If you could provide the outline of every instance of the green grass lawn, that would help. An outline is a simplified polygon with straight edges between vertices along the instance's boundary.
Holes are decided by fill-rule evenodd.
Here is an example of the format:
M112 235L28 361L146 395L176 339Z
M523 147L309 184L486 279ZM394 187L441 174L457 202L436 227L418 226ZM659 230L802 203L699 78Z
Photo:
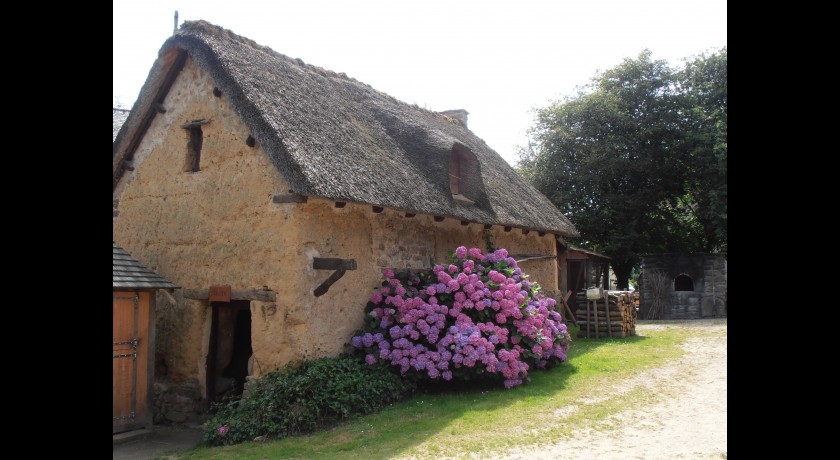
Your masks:
M526 448L545 439L557 440L574 434L575 427L603 424L608 416L627 408L656 401L657 393L641 386L624 392L614 390L625 380L683 354L681 344L688 338L714 334L704 328L667 327L667 322L664 329L650 330L630 338L575 339L569 352L567 362L548 370L530 370L531 382L507 390L503 388L478 389L452 394L422 394L378 413L347 421L331 429L310 435L221 447L199 447L193 450L160 457L164 459L385 459L397 457L430 458L450 457L469 452L478 455L515 447Z

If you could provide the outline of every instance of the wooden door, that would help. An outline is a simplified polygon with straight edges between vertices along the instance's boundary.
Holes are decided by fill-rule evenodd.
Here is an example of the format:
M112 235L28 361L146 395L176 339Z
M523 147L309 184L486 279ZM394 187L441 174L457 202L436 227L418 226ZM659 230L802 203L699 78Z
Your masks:
M139 292L122 291L113 293L113 434L143 427L149 422L151 411L149 400L149 344L150 292Z

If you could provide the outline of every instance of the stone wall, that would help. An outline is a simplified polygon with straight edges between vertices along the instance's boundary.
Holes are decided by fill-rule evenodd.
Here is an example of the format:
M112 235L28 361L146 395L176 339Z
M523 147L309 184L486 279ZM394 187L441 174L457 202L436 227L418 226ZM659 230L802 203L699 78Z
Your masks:
M363 310L373 290L381 285L383 268L430 268L434 262L445 262L449 251L460 245L486 248L487 237L512 253L556 254L554 235L493 227L487 234L482 224L461 225L459 220L422 215L411 216L402 211L354 203L339 205L332 201L309 197L306 202L273 202L274 195L289 195L289 187L259 143L246 144L250 133L230 107L225 96L217 97L210 77L189 60L163 102L166 112L156 114L136 152L133 171L128 171L115 188L114 240L153 271L181 286L171 297L158 295L156 330L156 421L179 422L202 405L194 403L208 396L206 369L212 321L210 301L185 297L184 291L206 289L212 285L230 285L232 290L258 290L274 292L275 301L250 300L252 357L249 374L251 381L291 361L338 355L363 321ZM334 271L313 269L314 258L338 258L356 260L356 270L349 270L323 294L316 297L313 293ZM193 120L210 120L203 125L200 170L192 173L185 168L190 133L181 126ZM546 289L557 290L557 271L555 259L525 261L521 268Z
M202 411L202 397L197 383L178 385L160 381L156 381L154 385L154 400L153 423L158 425L191 424L203 422L201 415Z
M726 254L657 254L644 256L640 287L640 302L639 319L694 319L726 316L726 297L727 289ZM664 292L662 311L658 318L651 318L651 311L654 305L653 277L658 273L664 275L668 283ZM693 285L693 290L675 290L675 281L679 276L687 277Z

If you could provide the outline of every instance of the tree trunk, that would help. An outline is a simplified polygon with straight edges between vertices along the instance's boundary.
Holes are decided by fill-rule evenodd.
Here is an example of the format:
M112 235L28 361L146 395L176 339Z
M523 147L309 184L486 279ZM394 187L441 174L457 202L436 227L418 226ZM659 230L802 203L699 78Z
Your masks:
M612 262L612 267L616 277L618 290L628 290L629 284L629 280L630 276L633 266L632 262L619 261L614 259Z

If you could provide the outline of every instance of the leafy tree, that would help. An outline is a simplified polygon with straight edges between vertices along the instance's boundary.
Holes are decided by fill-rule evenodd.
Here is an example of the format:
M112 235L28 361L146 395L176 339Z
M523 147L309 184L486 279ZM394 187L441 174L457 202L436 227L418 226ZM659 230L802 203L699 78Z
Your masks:
M688 62L678 77L688 116L684 128L689 149L690 174L686 178L685 189L686 195L680 198L690 216L685 219L694 223L696 238L696 250L707 252L726 251L727 244L727 51L724 47L717 53L703 54Z
M519 152L519 171L569 216L581 233L581 246L609 255L620 287L626 289L632 268L639 264L641 255L648 252L677 251L708 251L726 246L726 195L726 53L698 57L683 70L674 70L664 60L651 60L651 51L645 50L635 59L626 59L616 67L597 75L575 95L536 111L536 122L529 132L529 146Z

